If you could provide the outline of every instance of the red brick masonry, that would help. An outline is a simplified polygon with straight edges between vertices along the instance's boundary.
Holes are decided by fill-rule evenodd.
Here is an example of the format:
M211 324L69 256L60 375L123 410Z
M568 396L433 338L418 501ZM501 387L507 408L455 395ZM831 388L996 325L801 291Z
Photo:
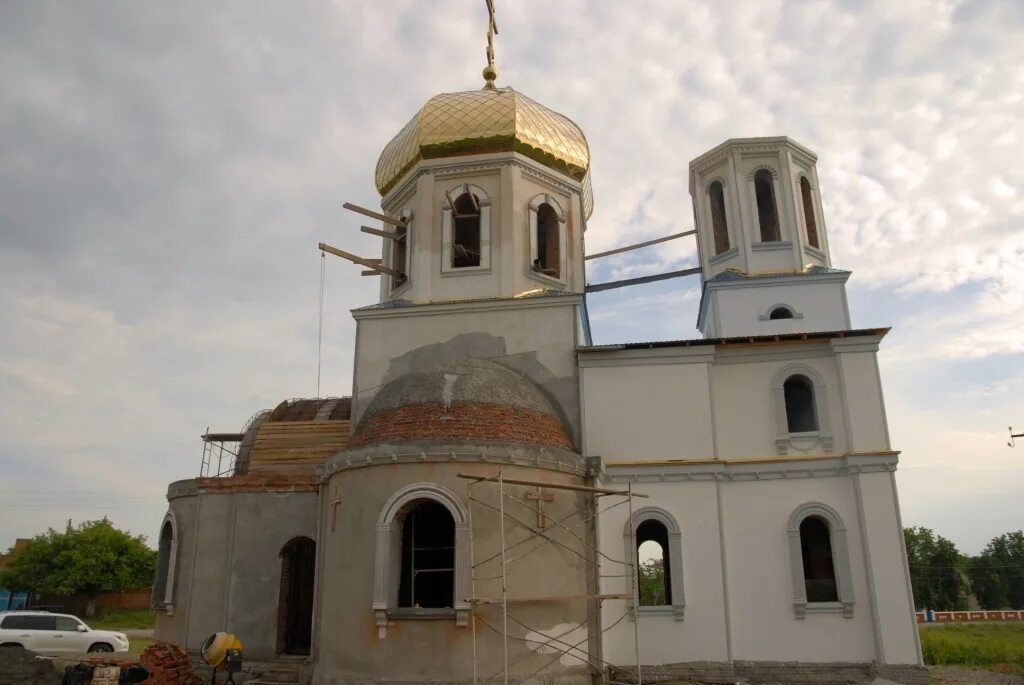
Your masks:
M416 440L484 440L544 445L573 450L573 446L558 418L549 414L524 408L494 404L463 402L453 402L446 411L442 403L432 403L409 405L377 412L362 422L349 440L349 448L380 443Z

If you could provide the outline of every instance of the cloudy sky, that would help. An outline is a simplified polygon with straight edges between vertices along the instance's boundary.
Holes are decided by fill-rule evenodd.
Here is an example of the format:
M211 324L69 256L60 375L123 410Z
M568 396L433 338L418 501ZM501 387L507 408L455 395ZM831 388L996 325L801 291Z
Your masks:
M153 537L165 509L165 483L198 474L203 430L238 431L252 414L285 398L315 395L320 239L369 254L380 247L339 204L376 205L373 171L380 149L432 94L481 86L486 18L482 0L298 2L53 2L0 2L0 549L52 526L109 515L117 525ZM891 430L902 455L898 476L905 524L929 526L974 554L994 535L1024 526L1024 444L1007 448L1007 425L1024 425L1024 3L982 0L653 2L498 0L500 85L510 85L579 122L591 143L596 206L586 239L592 252L691 228L686 163L728 137L787 134L816 151L833 264L854 270L849 286L855 326L894 326L880 354ZM590 296L596 343L694 337L699 282L695 277ZM348 310L376 299L375 283L344 262L327 262L322 394L343 395L350 391L353 326ZM696 245L686 239L604 260L588 274L592 282L694 265Z

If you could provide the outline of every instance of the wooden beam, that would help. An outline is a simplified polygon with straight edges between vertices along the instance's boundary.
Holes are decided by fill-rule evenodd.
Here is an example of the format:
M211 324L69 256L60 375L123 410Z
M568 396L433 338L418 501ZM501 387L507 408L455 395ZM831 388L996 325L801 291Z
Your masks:
M361 276L377 276L381 275L381 272L374 269L375 270L365 270L361 271Z
M679 238L695 234L697 230L688 231L671 235L665 237L643 242L636 244L603 252L587 255L583 258L586 260L596 259L624 252L641 248Z
M503 478L502 482L508 484L538 486L544 488L579 491L610 495L626 495L630 494L628 490L617 490L584 486L579 486L528 480L510 479ZM498 475L488 477L469 474L458 473L457 477L478 482L498 482ZM633 492L631 496L646 498L646 495Z
M585 292L589 293L629 286L670 279L700 273L701 267L696 267L688 269L649 276L591 285L585 286Z
M343 203L343 207L350 210L395 226L402 227L407 227L407 223L401 220L382 214L370 210L351 203L346 202Z
M379 260L375 263L374 260L362 258L358 256L333 247L323 243L319 243L319 249L321 250L343 258L352 262L389 275L399 278L405 277L402 272L380 265Z
M361 226L360 229L362 232L378 236L392 240L397 241L405 240L407 234L403 233L400 234L396 232L386 231L364 226Z

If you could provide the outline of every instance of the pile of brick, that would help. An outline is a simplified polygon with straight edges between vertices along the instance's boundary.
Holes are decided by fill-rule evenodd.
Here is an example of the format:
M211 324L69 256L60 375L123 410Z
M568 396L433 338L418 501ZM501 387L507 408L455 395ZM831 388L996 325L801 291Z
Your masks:
M144 681L142 685L204 685L205 679L196 674L186 651L180 647L170 642L158 640L145 649L139 660L141 664L149 670L150 678Z

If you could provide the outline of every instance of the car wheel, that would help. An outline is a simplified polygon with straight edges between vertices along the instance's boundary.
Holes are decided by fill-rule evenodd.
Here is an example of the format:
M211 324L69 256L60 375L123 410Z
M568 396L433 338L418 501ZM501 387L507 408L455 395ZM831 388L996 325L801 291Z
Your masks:
M104 643L97 643L89 646L88 652L92 653L97 652L113 652L114 650L112 646L108 644Z

